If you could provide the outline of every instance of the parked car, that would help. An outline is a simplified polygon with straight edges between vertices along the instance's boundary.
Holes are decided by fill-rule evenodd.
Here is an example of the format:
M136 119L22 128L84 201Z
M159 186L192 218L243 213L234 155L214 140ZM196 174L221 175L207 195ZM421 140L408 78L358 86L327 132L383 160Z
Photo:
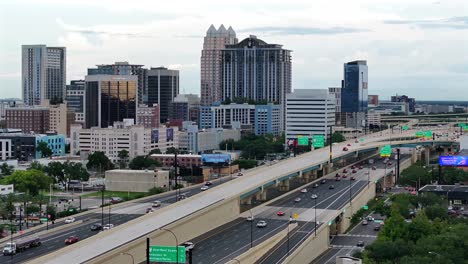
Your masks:
M352 165L351 168L352 169L354 170L356 167L355 165Z
M201 189L201 191L205 191L209 189L209 187L205 185L206 186L202 186Z
M336 177L335 180L336 181L340 181L340 177Z
M114 227L114 225L112 224L106 224L105 226L104 224L103 230L108 230Z
M299 198L295 198L294 201L295 203L299 203L301 200L301 198L297 197Z
M266 227L267 226L267 222L263 220L262 220L257 223L257 227L262 228Z
M359 166L359 169L363 169L363 166Z
M277 214L279 216L283 216L286 214L282 211L278 211Z
M372 170L376 170L376 167L374 166L373 165Z
M244 175L240 172L236 175L238 176L242 176Z
M336 173L335 177L340 177L340 174L338 173Z
M311 198L313 199L317 199L318 198L317 194L312 194Z
M364 247L364 241L359 241L357 244L358 247Z
M348 142L347 146L351 146L350 142L349 144Z
M303 189L301 189L301 193L307 193L307 189L305 188Z
M103 227L102 226L100 223L96 223L90 226L90 228L91 231L98 231L102 230Z
M155 201L153 201L152 206L153 207L160 207L161 205L161 201L157 200Z
M342 177L343 178L347 178L347 174L343 174Z
M123 200L121 197L112 197L110 202L113 204L119 203L124 201Z
M71 236L66 239L65 240L65 244L69 245L75 243L79 241L79 237L77 236Z
M70 217L64 220L65 224L69 224L75 222L76 219L74 217Z
M187 252L194 249L195 245L195 244L189 241L182 243L182 246L184 246L186 251Z
M147 208L145 212L147 213L151 213L155 211L154 210L151 206L150 208Z
M357 171L356 170L352 170L352 173L357 173Z

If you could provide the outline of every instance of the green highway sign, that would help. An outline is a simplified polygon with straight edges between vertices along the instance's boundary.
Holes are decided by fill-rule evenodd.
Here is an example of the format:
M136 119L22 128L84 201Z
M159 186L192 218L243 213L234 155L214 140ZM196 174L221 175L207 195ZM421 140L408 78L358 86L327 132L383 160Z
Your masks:
M409 126L408 125L404 125L403 127L402 125L402 130L407 131L405 130L409 130Z
M313 135L312 142L314 148L320 148L324 147L325 143L325 139L324 135Z
M360 138L359 140L360 142L364 142L364 138Z
M383 157L390 157L391 155L392 150L390 145L386 145L382 147L380 151L380 156Z
M367 210L368 210L368 206L366 205L362 207L362 209Z
M416 132L415 136L418 138L424 137L424 132L423 131L419 131L417 132Z
M152 262L179 263L186 263L186 251L185 247L181 246L176 247L174 246L150 246L149 253L150 261ZM177 259L177 250L178 252L178 262Z
M46 218L40 218L40 222L46 222L49 220Z
M299 136L298 139L298 145L301 146L308 146L309 142L309 138L307 136L303 137L305 136Z
M433 132L430 130L424 132L424 137L427 139L429 139L433 137Z

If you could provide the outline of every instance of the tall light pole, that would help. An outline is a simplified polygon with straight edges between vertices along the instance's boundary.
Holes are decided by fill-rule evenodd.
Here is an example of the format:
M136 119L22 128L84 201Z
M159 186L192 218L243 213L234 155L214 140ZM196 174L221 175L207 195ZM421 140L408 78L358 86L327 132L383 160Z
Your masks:
M178 247L179 243L177 237L174 232L169 229L161 228L157 229L159 230L166 231L171 233L174 237L176 242L176 263L179 264L179 260Z
M253 246L253 222L254 220L253 215L251 209L249 210L251 218L250 224L251 222L250 227L250 248L254 247Z
M133 264L135 264L134 256L131 254L127 252L123 252L119 254L122 255L127 255L131 257L132 261Z
M318 196L313 200L315 200L314 205L314 221L315 223L314 228L314 232L316 238L317 232L316 234L317 222L317 211L316 209Z

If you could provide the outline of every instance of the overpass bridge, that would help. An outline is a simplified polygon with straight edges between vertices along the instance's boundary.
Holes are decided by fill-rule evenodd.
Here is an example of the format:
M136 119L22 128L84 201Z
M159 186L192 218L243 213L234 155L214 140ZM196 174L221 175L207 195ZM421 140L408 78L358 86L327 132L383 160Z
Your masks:
M331 170L332 166L329 162L329 152L328 147L314 151L265 167L250 171L243 176L230 182L185 200L161 209L155 213L149 214L99 234L81 242L36 259L32 263L126 263L126 259L118 257L120 253L125 252L137 257L136 262L144 261L146 237L151 238L153 244L174 244L174 238L167 232L160 229L170 229L176 234L179 242L186 241L209 231L238 217L241 211L241 203L248 203L252 196L257 195L261 197L265 190L273 186L288 189L288 182L290 178L299 177L310 179L315 178L318 170L325 174ZM450 146L457 143L455 141L441 140L419 142L411 139L415 132L410 130L393 136L388 130L380 135L373 134L364 137L364 143L360 144L351 143L346 152L342 149L349 141L333 146L333 161L361 153L375 151L392 140L391 144L403 146L407 145L438 144L445 146ZM410 140L397 140L406 138Z

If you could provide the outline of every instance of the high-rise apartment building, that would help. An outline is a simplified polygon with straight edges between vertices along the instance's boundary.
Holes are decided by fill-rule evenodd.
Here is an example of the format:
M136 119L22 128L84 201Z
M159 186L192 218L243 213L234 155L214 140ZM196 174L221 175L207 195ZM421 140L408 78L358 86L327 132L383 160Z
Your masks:
M314 135L323 135L328 139L330 127L335 125L335 97L329 93L327 89L307 89L301 90L299 89L287 95L286 102L286 139L288 143L296 141L296 144L299 136L305 136L310 137Z
M222 24L217 30L212 24L208 30L205 37L201 57L201 105L210 105L215 102L220 102L222 99L222 51L227 44L237 44L236 32L230 27L226 30Z
M368 69L367 62L363 60L349 62L344 64L344 79L342 84L341 97L341 124L347 127L366 127L366 114L368 110Z
M61 102L63 101L65 96L66 76L66 47L48 47L45 45L22 45L22 76L21 80L23 100L26 105L40 105L43 99L49 99L52 103Z
M169 117L169 105L173 100L179 93L179 70L171 70L167 68L163 67L158 67L156 68L151 68L146 71L147 79L147 100L146 104L151 105L158 104L160 108L160 114L161 124L167 121Z
M66 100L67 106L69 111L73 112L75 117L74 122L80 123L84 123L84 104L85 80L72 80L69 85L66 86Z
M200 106L200 99L198 95L194 94L178 94L169 105L169 119L172 120L194 121L198 120L198 110ZM196 113L192 112L196 111Z
M138 80L137 76L131 75L87 75L85 78L85 102L84 106L85 116L85 127L89 128L97 126L104 128L112 126L115 121L123 121L123 119L136 119L136 110L138 98L137 95Z

